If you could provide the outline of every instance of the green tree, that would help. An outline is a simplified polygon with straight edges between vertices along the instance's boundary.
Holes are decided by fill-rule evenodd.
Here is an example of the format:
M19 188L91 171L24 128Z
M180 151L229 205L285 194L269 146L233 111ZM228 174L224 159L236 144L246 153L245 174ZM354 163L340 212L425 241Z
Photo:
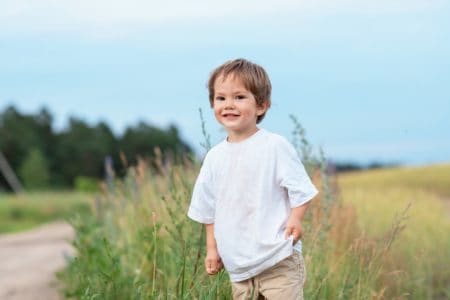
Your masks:
M17 172L31 149L36 148L40 150L43 155L47 158L48 165L51 171L55 171L52 166L56 164L53 160L54 156L54 137L51 124L52 122L52 117L48 110L43 107L36 115L29 115L23 114L16 110L13 106L9 106L2 112L0 112L0 147L12 169ZM0 185L7 187L9 186L0 175Z
M116 139L111 130L106 123L101 122L95 126L92 127L83 120L71 117L68 128L59 134L57 140L57 159L63 167L60 172L63 182L68 185L73 185L74 181L77 176L83 176L99 178L103 178L103 163L106 156L118 153L116 143Z
M181 139L177 128L173 125L163 129L141 122L136 126L127 128L123 136L117 138L105 122L92 125L79 118L70 117L68 125L65 129L59 132L55 132L52 127L53 118L47 109L43 108L36 114L23 114L14 107L10 106L0 113L0 148L14 171L22 175L18 170L22 169L25 164L25 160L30 154L30 149L37 149L44 158L47 173L51 174L51 178L45 179L54 187L66 187L74 185L75 178L82 176L92 178L102 178L104 174L104 161L107 156L112 158L119 175L121 175L119 152L123 152L132 164L137 156L148 158L154 157L154 148L160 148L164 159L176 159L191 151L190 147ZM9 185L0 174L0 189L9 189Z
M37 148L32 148L27 155L24 160L19 170L19 173L26 188L31 190L36 189L40 189L47 188L49 184L50 176L49 170L48 163L42 152Z
M169 157L172 159L176 159L180 156L192 152L189 146L183 142L179 135L177 127L171 124L167 129L161 129L155 126L149 125L144 122L140 122L134 127L128 127L119 142L120 150L124 152L128 159L134 162L137 156L148 158L154 157L154 150L156 147L160 148L165 158Z

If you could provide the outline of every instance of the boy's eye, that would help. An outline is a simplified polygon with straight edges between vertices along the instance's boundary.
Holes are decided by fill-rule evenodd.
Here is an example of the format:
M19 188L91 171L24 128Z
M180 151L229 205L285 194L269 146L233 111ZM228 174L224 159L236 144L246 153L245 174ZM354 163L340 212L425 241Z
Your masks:
M216 101L221 101L225 100L225 98L221 96L218 96L216 97L215 98Z
M237 99L239 100L247 98L243 95L237 95L236 98Z

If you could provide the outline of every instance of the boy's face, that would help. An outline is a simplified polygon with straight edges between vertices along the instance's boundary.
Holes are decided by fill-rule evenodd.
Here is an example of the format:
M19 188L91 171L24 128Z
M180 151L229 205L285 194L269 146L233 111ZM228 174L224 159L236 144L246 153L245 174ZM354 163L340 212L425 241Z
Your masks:
M267 110L267 106L266 101L262 106L257 105L254 95L246 89L239 78L231 74L227 77L219 76L214 83L214 92L213 107L216 119L224 126L228 133L228 141L233 142L238 142L250 136L257 131L256 123L257 121L257 117L261 115Z

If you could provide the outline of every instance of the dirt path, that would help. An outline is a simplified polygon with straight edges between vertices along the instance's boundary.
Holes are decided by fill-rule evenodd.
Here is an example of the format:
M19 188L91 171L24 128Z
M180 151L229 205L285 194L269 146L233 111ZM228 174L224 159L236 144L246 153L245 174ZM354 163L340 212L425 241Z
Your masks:
M17 300L52 300L61 299L58 290L58 283L54 273L65 265L65 256L69 255L73 255L74 251L68 241L73 238L74 233L72 228L66 223L59 222L46 225L40 227L23 233L0 235L0 299Z

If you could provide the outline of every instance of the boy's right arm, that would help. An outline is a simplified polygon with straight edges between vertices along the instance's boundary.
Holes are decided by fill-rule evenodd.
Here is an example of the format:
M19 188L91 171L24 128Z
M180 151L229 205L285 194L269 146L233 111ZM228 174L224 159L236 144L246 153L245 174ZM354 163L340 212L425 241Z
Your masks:
M220 257L218 253L216 241L214 235L214 224L205 224L206 228L206 244L207 252L205 260L205 266L206 272L210 275L214 275L220 271L224 267Z

